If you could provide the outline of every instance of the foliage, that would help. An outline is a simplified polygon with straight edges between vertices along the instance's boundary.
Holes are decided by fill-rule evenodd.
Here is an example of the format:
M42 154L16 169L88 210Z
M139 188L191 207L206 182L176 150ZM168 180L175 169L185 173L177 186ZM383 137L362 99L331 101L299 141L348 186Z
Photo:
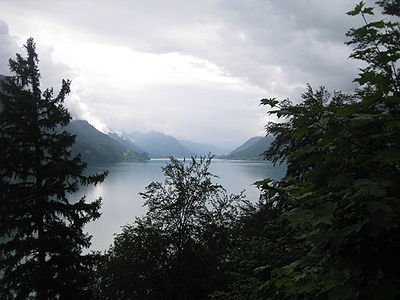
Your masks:
M377 2L389 18L368 23L367 16L375 11L361 2L348 15L361 15L366 25L348 32L349 45L355 45L351 58L363 60L366 65L355 80L360 86L351 96L339 92L329 93L324 87L314 90L310 85L302 96L303 102L295 105L288 100L264 99L260 103L273 107L271 113L285 122L267 124L267 132L277 137L265 154L273 163L287 163L287 175L278 182L266 179L257 183L262 192L260 202L228 207L223 217L214 218L224 202L216 201L217 205L206 204L212 193L221 187L212 185L211 180L201 181L199 173L209 177L207 161L203 168L193 160L190 166L173 159L165 169L166 183L151 183L142 195L149 210L145 218L137 219L134 225L126 226L110 250L102 267L102 280L107 283L108 299L117 294L119 298L146 299L205 299L207 294L213 299L395 299L400 297L400 261L397 254L400 249L400 202L399 198L400 166L400 142L398 132L400 126L399 71L397 67L399 55L399 24L390 18L399 16L399 0Z
M337 92L331 95L323 88L315 91L310 87L303 95L303 103L295 105L288 100L264 99L261 103L276 108L269 113L286 120L282 123L269 123L266 130L277 137L265 156L277 162L286 161L288 166L287 176L278 184L273 185L267 182L263 186L266 193L280 197L289 208L285 215L292 228L297 230L297 238L304 246L306 254L291 263L272 271L272 278L264 284L284 294L279 298L300 299L316 298L321 299L397 299L400 295L400 261L397 254L400 250L400 186L400 138L398 134L400 123L400 78L397 66L400 55L399 23L387 19L371 22L367 22L367 15L373 15L373 10L362 2L348 15L361 15L366 24L360 28L351 30L346 34L350 38L349 45L355 45L351 58L363 60L366 64L355 81L361 85L351 97ZM384 13L399 17L396 1L381 1L377 3L384 8Z
M103 299L162 299L168 285L169 259L168 250L169 244L167 239L157 227L152 225L148 218L139 219L138 217L133 225L127 225L123 227L122 233L116 235L113 246L109 249L99 266L97 273L98 279L98 298Z
M292 262L297 258L301 256L303 252L302 245L296 242L294 238L295 230L288 226L288 221L282 216L287 210L283 202L263 194L257 203L248 202L240 206L241 214L235 222L233 234L233 239L229 251L230 267L226 269L225 274L228 285L220 287L217 291L213 293L213 299L251 300L256 299L264 299L269 295L275 295L279 300L281 296L278 290L263 285L263 283L271 278L271 270L285 265ZM264 184L260 181L259 185Z
M238 212L236 204L243 195L227 195L223 187L213 182L214 175L208 171L212 157L202 157L198 159L192 158L190 162L173 158L163 169L165 182L151 182L141 194L145 201L144 205L149 209L145 217L136 219L134 224L125 226L122 233L117 235L113 245L108 252L103 263L99 269L100 283L100 297L107 299L206 299L208 294L224 284L223 270L227 262L227 251L231 240L230 227Z
M59 94L55 96L52 89L40 90L40 75L38 67L38 60L33 39L28 39L25 48L27 52L26 59L17 54L16 60L9 59L10 69L14 76L5 78L3 85L3 90L0 94L1 109L0 114L0 197L0 299L25 299L29 298L46 299L85 299L90 297L88 286L91 268L95 256L90 254L82 255L82 249L90 246L90 237L82 231L86 223L99 217L100 199L88 204L84 197L72 204L67 197L77 191L79 185L96 184L104 180L106 173L90 176L83 175L86 165L78 157L71 157L70 151L75 137L61 129L72 119L62 103L70 90L70 81L63 81Z

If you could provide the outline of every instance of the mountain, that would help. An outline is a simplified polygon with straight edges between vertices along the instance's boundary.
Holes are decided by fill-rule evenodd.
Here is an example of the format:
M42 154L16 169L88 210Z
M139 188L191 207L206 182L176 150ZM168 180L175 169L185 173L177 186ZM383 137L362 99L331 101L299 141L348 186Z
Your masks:
M134 142L136 146L148 153L151 158L162 158L170 156L179 157L190 157L196 154L182 145L178 140L171 136L158 132L152 132L144 133L138 132L134 132L125 135L129 138Z
M251 147L262 139L264 138L260 136L256 136L249 139L244 143L238 147L236 148L227 155L232 155L236 153L240 152L246 149L247 148Z
M220 157L225 159L242 160L263 160L263 153L267 150L271 143L275 139L271 135L266 137L253 137L248 140L244 143L235 149L227 155Z
M113 163L127 161L143 161L149 159L147 155L139 153L124 145L120 142L99 131L91 125L86 120L72 120L64 129L76 135L76 140L71 152L75 154L81 153L83 161L84 161L90 164L94 164Z
M197 155L205 156L209 154L210 153L213 155L222 155L228 153L228 149L224 148L210 144L204 143L199 143L188 140L178 140L180 144L181 144L186 148Z
M150 160L149 156L131 142L119 137L115 134L115 136L109 136L99 131L91 125L86 120L73 120L63 129L70 132L76 136L75 143L72 148L72 154L75 155L79 153L82 155L82 160L90 164L100 164L113 163L127 161L133 162L134 161L139 161ZM6 76L0 75L0 91L2 91L1 84L5 77ZM0 111L2 110L2 106L0 102Z
M135 144L133 140L127 137L122 134L118 134L114 132L109 132L108 135L109 137L123 145L126 148L138 153L142 154L147 158L145 159L150 159L146 152L140 148Z

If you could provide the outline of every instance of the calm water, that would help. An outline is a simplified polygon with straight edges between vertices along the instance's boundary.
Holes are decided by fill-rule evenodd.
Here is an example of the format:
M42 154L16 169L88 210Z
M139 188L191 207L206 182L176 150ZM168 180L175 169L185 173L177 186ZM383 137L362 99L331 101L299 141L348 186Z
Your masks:
M86 195L88 201L101 196L103 198L102 215L99 220L89 223L86 227L87 231L93 236L91 250L98 250L102 251L108 249L113 240L113 234L121 231L121 226L129 223L133 223L135 217L141 216L145 213L145 209L142 205L143 201L138 193L143 192L148 184L153 181L163 181L163 176L161 168L166 165L169 159L157 159L141 163L122 163L109 165L102 167L91 167L88 171L93 172L105 170L109 170L109 175L103 183L95 187L84 188L79 191L79 195ZM244 189L247 199L255 202L259 196L259 192L253 184L256 181L266 177L279 178L283 176L285 171L283 167L274 167L268 162L239 161L214 159L210 167L210 171L221 178L215 180L224 186L228 193L238 194Z

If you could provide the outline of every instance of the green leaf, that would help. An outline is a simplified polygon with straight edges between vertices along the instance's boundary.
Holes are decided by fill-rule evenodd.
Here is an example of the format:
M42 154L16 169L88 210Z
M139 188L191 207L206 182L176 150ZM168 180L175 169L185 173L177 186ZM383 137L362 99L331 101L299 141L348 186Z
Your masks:
M358 3L354 9L355 10L349 11L346 13L349 15L354 16L360 14L365 4L363 1L362 1Z
M373 120L377 118L377 115L364 113L359 113L354 115L354 119L357 120L369 121Z
M367 201L365 204L365 205L369 212L373 214L378 212L382 212L390 214L394 213L390 206L385 203L378 201Z
M400 127L400 120L389 120L391 121L387 121L384 126L385 126L386 129L390 129L394 128L399 129Z
M370 179L359 179L361 180L357 180L354 184L355 189L356 187L356 191L355 195L356 197L360 196L365 197L383 197L387 195L386 189L382 187L382 185Z
M277 98L270 98L266 99L262 99L260 100L261 104L259 105L268 105L272 108L276 106L279 102L279 101L275 99Z
M361 223L351 224L353 225L346 226L337 232L340 234L340 240L337 241L337 243L341 243L343 242L343 238L358 232L361 230L364 224L362 221Z
M297 226L303 227L305 225L312 219L313 215L312 211L305 209L296 208L287 213L287 217L291 224Z
M381 28L379 29L385 28L386 24L385 22L381 20L382 21L372 22L368 24L370 27Z
M305 127L302 127L295 131L292 136L293 136L294 139L299 139L306 135L307 135L308 131L309 131L307 127L303 126Z
M311 222L314 226L316 225L323 224L330 225L333 223L334 215L337 205L337 203L333 202L326 202L314 209L314 216Z
M265 189L270 188L270 185L268 185L272 182L274 182L274 180L270 178L265 178L265 179L258 181L257 180L254 184L260 189Z
M363 15L364 14L374 15L373 11L373 7L368 7L362 10Z

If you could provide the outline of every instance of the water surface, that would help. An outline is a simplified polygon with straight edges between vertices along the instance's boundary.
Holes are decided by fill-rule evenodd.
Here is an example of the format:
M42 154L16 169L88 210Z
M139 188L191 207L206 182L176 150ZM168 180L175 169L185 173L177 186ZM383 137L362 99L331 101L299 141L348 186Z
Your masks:
M113 240L113 234L121 232L121 226L132 223L136 217L142 216L146 211L143 206L143 201L138 193L144 192L146 186L153 181L163 181L162 167L166 165L169 159L153 159L153 160L140 163L122 163L93 167L88 168L88 172L99 172L106 169L109 170L109 175L103 183L94 187L85 187L80 190L78 196L85 195L89 201L99 197L103 197L103 202L101 210L102 216L97 220L88 224L86 227L87 231L93 236L91 250L98 250L102 251L108 249ZM271 163L262 161L246 161L214 159L213 160L209 170L214 174L220 177L215 181L219 183L230 193L238 194L244 189L247 199L255 202L259 196L259 192L253 184L257 181L267 177L278 179L283 176L285 171L283 167L273 167Z

